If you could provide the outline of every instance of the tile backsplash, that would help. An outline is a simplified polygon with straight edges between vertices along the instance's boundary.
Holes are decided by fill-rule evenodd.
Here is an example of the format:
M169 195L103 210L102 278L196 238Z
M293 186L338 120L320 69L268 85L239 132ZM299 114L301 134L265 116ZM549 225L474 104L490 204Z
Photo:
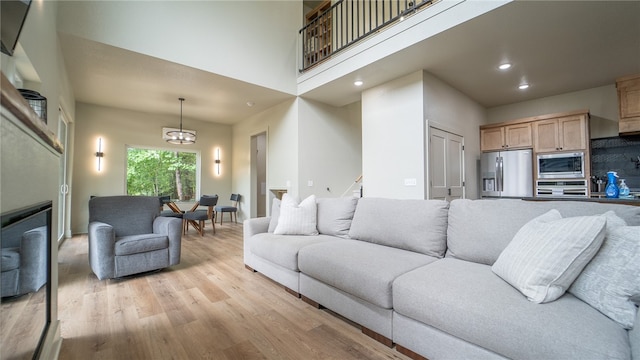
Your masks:
M591 174L603 179L606 183L606 173L609 171L617 171L619 178L624 179L628 186L633 190L640 191L640 166L638 157L640 156L640 136L632 136L630 137L612 137L596 139L591 139Z

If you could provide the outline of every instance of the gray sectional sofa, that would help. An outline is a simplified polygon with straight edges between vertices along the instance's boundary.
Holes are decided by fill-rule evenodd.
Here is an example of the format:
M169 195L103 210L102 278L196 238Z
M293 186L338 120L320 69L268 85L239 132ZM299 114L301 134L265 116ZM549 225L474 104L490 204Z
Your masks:
M244 261L247 268L261 273L282 285L290 292L317 306L321 305L361 325L364 333L414 358L445 359L640 359L640 326L627 329L568 291L556 300L541 304L533 302L494 272L491 267L524 225L555 208L564 218L602 214L611 210L630 226L640 226L640 207L600 203L565 201L481 200L455 200L450 203L436 200L402 200L371 198L317 199L317 235L276 235L280 203L274 202L272 217L249 219L244 222ZM640 324L636 305L631 305L635 310L634 325ZM631 300L640 302L640 296L632 293ZM639 245L629 251L640 251ZM640 283L640 272L636 278Z

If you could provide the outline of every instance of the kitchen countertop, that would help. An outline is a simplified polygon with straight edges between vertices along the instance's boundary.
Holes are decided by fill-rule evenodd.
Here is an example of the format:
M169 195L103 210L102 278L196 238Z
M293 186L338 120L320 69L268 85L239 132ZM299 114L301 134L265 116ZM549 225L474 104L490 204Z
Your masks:
M523 198L523 200L530 201L575 201L590 202L611 203L624 204L629 205L640 206L640 198L637 197L633 198L612 198L600 197L598 193L592 193L592 198L566 197L529 197Z

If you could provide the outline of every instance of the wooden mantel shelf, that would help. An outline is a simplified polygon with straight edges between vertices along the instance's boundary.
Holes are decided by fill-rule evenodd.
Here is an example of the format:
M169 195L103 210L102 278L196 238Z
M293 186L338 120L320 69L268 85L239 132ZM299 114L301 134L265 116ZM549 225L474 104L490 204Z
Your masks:
M34 132L38 137L60 154L64 152L63 146L56 136L36 114L15 87L9 81L3 73L1 73L1 81L0 86L1 90L0 97L0 104L12 114L28 128Z

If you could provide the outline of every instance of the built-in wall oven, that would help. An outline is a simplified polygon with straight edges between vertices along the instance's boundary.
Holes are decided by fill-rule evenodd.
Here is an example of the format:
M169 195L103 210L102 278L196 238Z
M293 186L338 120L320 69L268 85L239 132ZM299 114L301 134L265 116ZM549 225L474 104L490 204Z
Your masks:
M587 180L581 179L577 179L573 180L536 180L536 196L539 197L588 197L588 184Z

